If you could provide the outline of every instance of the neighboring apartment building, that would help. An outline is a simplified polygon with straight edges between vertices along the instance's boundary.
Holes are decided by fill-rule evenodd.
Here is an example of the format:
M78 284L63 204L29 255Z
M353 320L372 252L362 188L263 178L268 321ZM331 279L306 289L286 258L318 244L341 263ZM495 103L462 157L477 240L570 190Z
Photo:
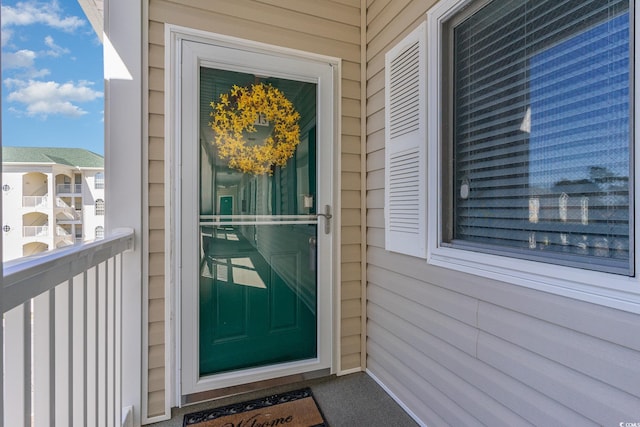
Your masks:
M3 147L3 183L2 187L3 203L3 221L2 228L4 261L70 245L80 241L104 237L104 157L84 149L72 148Z

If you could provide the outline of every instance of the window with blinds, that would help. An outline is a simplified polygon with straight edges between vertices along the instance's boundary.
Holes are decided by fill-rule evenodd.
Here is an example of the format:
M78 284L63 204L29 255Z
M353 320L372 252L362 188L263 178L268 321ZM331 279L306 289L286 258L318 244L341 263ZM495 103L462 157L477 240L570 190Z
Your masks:
M450 133L443 136L443 177L450 187L443 189L443 245L477 251L622 274L633 275L632 121L631 97L632 89L630 51L631 30L628 0L524 1L494 0L481 6L468 8L447 23L444 34L443 74L448 92L443 101L443 127Z

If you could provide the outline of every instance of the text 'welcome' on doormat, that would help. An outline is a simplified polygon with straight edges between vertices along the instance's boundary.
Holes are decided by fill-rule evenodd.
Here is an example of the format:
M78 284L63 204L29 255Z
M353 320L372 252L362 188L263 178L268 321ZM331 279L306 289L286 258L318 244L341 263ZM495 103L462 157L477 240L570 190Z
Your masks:
M270 396L250 401L187 414L184 417L183 427L191 426L196 427L328 427L317 405L309 388Z

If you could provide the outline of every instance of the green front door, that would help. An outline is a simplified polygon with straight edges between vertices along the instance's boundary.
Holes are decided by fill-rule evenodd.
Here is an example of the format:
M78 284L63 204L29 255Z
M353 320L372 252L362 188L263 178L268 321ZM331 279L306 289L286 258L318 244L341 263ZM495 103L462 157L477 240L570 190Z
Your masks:
M199 66L200 139L199 162L199 218L198 333L199 377L281 363L317 358L318 353L317 283L316 150L317 84L313 83Z

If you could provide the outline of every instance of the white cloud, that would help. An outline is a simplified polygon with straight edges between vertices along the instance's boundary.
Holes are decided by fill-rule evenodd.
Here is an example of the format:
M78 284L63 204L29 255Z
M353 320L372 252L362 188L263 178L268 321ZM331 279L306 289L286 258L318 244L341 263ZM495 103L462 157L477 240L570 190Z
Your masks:
M45 45L50 48L49 49L46 53L47 55L55 57L58 57L63 54L67 54L71 51L68 50L70 49L64 48L56 44L52 36L46 36L44 40Z
M0 31L1 31L0 38L2 47L6 46L8 42L12 37L13 35L13 31L9 29L5 29L3 26Z
M76 104L92 101L103 96L102 92L91 89L93 83L86 81L60 83L52 81L43 81L12 79L5 79L4 84L10 91L6 101L23 104L25 109L24 113L30 116L39 116L60 115L72 117L77 117L88 113Z
M27 49L23 49L15 52L2 52L2 69L7 70L11 69L20 70L20 75L25 78L32 79L36 79L44 77L50 74L50 72L47 68L41 69L36 69L34 66L35 59L40 56L33 51Z
M25 68L29 68L33 67L36 56L36 52L27 49L23 49L16 52L3 53L2 58L2 68L4 69Z
M10 26L24 26L39 23L61 30L71 32L85 24L85 20L76 16L63 16L63 12L57 1L53 1L46 3L34 1L20 2L13 6L4 5L0 7L0 13L2 16L2 25L3 29Z

